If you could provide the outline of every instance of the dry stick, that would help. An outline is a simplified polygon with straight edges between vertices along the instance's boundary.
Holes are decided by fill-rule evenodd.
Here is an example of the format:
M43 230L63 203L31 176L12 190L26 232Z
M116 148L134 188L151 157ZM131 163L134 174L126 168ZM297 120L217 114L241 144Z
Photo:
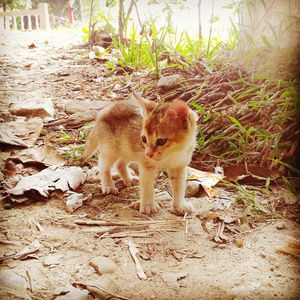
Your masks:
M90 6L90 10L89 23L89 41L90 43L91 33L92 20L93 10L94 0L91 0Z
M182 98L184 94L184 92L178 92L180 93L175 93L166 97L162 97L161 100L162 101L164 102L169 101L176 99L182 99Z
M127 243L126 243L129 248L130 253L135 263L138 277L141 279L142 279L146 280L147 278L146 274L144 272L137 256L138 252L137 246L135 245L133 241L129 240L128 239Z
M137 238L146 238L151 237L156 233L154 232L145 232L141 233L137 232L136 233L132 232L128 233L120 233L104 235L100 236L100 239L106 237L113 238L111 239L118 238L126 238L130 237Z
M103 231L97 232L96 231L95 236L98 237L102 238L107 236L110 234L114 234L126 231L131 231L131 232L135 230L136 231L141 231L149 229L149 225L138 225L136 226L131 227L125 226L120 226L114 227L110 229L106 230L101 230Z
M136 5L135 0L131 0L126 16L124 20L124 28L126 28L128 21L132 11L134 5Z
M123 221L117 222L104 221L90 220L75 220L74 223L78 225L82 225L99 226L125 226L144 225L156 224L169 225L176 225L183 224L185 220L173 220L159 221L151 220L139 221L135 221L121 222Z
M30 288L29 289L32 294L34 292L33 288L32 281L30 274L28 270L26 270L26 276L27 276Z
M39 222L33 220L34 225L35 224L39 231L44 232L44 230L40 224Z
M30 89L20 89L4 88L0 88L0 92L16 92L14 91L19 92L31 92L34 90Z
M123 227L121 226L112 228L108 230L103 230L99 232L95 232L95 237L106 238L104 237L116 238L120 238L132 236L133 237L146 237L158 232L176 232L177 230L173 228L166 228L160 227L156 229L157 228L150 228L149 229L150 225L137 225L139 226L127 227Z

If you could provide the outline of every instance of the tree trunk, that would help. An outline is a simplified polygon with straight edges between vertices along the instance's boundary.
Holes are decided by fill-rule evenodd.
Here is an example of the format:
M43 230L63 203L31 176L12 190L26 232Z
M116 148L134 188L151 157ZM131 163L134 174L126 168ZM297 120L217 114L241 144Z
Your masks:
M83 4L82 0L79 0L79 18L82 23L84 20L83 5Z
M131 14L133 7L135 4L135 0L131 0L131 2L129 6L129 8L126 15L124 22L124 26L123 30L125 29L129 20L129 18Z
M119 0L119 26L118 30L119 40L122 41L123 41L124 37L123 32L124 34L124 0Z
M95 32L91 32L92 30L92 24L93 10L94 0L92 0L90 4L90 9L89 24L89 41L90 43L93 37L94 33Z
M202 39L203 35L202 37L202 29L201 14L201 1L203 0L198 0L198 6L197 4L198 8L198 33L199 39Z

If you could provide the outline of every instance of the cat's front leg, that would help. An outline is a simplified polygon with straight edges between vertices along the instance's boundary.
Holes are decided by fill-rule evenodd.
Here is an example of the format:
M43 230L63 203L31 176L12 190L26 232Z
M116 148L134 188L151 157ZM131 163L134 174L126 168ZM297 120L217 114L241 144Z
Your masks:
M192 212L192 205L188 202L185 200L186 178L187 177L186 172L186 166L185 166L177 168L171 169L168 170L168 172L171 186L172 190L172 195L173 195L171 211L173 214L180 215L185 215L183 214L188 213Z
M139 172L140 194L140 203L139 210L141 213L150 214L157 212L157 207L154 201L154 183L155 179L156 169L152 167L143 165L139 165Z

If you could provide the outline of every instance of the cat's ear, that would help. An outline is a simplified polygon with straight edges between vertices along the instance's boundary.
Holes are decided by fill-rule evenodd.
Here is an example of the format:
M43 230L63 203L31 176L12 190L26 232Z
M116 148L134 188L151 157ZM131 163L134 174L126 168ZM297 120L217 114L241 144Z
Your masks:
M147 115L155 108L156 104L155 102L148 100L144 98L133 92L131 96L133 100L135 100L142 109L142 113L145 117Z
M178 118L181 122L183 124L186 126L188 125L189 117L189 108L187 104L184 101L180 100L174 100L170 105L168 109L167 113L170 117L178 120Z

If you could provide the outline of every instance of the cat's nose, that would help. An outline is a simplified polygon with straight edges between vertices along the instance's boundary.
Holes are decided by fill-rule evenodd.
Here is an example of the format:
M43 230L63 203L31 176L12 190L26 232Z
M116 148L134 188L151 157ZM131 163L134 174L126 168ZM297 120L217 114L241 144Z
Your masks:
M150 158L152 158L154 154L154 149L150 148L146 150L145 155Z

